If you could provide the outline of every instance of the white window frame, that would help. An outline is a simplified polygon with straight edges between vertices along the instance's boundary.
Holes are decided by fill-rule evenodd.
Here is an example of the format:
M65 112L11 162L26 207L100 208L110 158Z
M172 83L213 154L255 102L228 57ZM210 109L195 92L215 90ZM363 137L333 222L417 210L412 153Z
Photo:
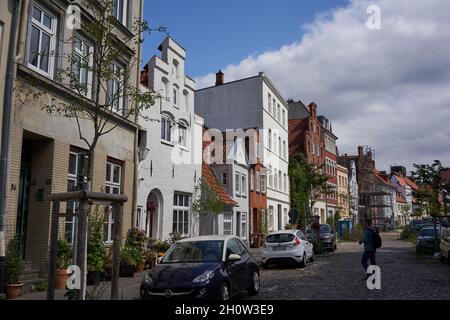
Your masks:
M254 180L255 178L254 169L250 169L250 190L253 191L254 191L254 186L255 188L254 183L255 185Z
M260 172L257 171L256 174L256 192L260 193L261 191L261 186L260 179L261 175Z
M49 78L53 78L54 74L55 58L53 54L56 49L56 44L57 28L58 20L56 16L37 2L33 1L31 10L30 21L28 28L28 36L27 43L28 41L27 56L27 64L29 68ZM33 65L30 60L31 48L31 38L32 30L33 26L39 30L39 42L38 46L41 51L42 40L42 33L46 34L50 39L49 49L48 66L48 71L42 70L40 67L41 62L39 57L42 55L40 50L37 54L37 66ZM51 20L51 29L45 26L42 22L44 15L50 16ZM32 13L34 7L41 11L41 21L36 20L33 16Z
M122 24L125 26L127 26L128 20L128 7L129 5L128 0L114 0L113 10L113 14L116 19ZM116 8L118 8L118 4L120 2L124 3L123 4L122 8L123 8L121 15L120 12L117 10L116 12Z
M91 43L82 36L78 34L74 36L80 43L81 49L77 48L74 44L74 55L81 60L85 60L89 64L89 68L93 68L93 47ZM93 74L92 70L87 70L79 65L79 73L80 75L78 81L81 85L83 77L82 75L83 71L87 72L86 81L87 81L86 86L86 91L83 95L88 98L92 98L92 92ZM86 45L88 48L88 56L87 58L83 49Z
M280 124L281 120L281 108L279 104L277 104L277 120Z
M117 62L113 62L111 65L112 70L111 71L115 74L120 74L120 79L113 79L109 80L110 82L110 86L108 86L108 91L109 89L113 92L108 92L108 97L113 100L110 101L113 112L117 112L121 110L124 111L125 96L124 92L126 87L120 83L124 81L123 77L125 70L124 66ZM121 88L122 92L119 91Z
M287 175L285 172L283 175L283 192L285 192L286 194L287 190Z
M268 110L269 114L272 114L272 97L270 93L268 93Z
M282 148L281 137L278 137L278 154L281 158L282 154Z
M179 124L178 127L178 144L182 147L187 148L188 146L188 128L187 126L183 124Z
M123 171L122 165L109 161L107 161L106 166L110 166L110 176L105 178L105 193L114 194L121 194L122 174L122 169ZM104 239L105 243L109 243L109 244L113 242L113 237L114 237L112 229L114 225L114 222L112 212L112 207L110 207L106 224L106 239ZM119 181L114 181L114 172L115 168L119 168ZM109 172L106 170L106 174Z
M247 195L247 176L244 174L240 174L241 184L241 195L242 197L246 197Z
M241 194L241 185L240 174L239 172L235 172L234 177L235 178L234 185L235 194L236 196L240 196Z
M287 159L287 155L286 151L287 151L286 145L286 141L283 141L283 158L286 159Z
M233 212L224 212L223 215L223 234L226 235L232 235L233 233Z
M165 142L171 143L172 133L172 121L168 116L162 115L161 116L160 135L161 140ZM162 130L164 127L164 136ZM167 126L168 124L168 128Z
M278 183L279 182L278 188L280 188L277 190L282 191L282 174L280 169L278 173L279 179Z
M172 227L172 234L174 231L175 225L176 223L176 232L183 237L190 237L190 222L191 209L190 211L191 203L191 195L175 192L174 195L174 201L177 197L177 204L173 203ZM188 204L186 207L185 200L186 196L188 199ZM183 200L183 202L180 206L180 200L179 202L180 196ZM177 218L175 223L175 214ZM186 215L187 217L187 223L186 220ZM185 231L187 227L187 232Z
M242 212L241 215L241 233L240 235L242 239L247 239L247 214L246 212Z
M266 180L267 182L267 176L263 174L261 176L261 190L262 194L266 194L267 192L267 185Z
M282 126L285 127L286 127L286 112L284 108L282 110Z

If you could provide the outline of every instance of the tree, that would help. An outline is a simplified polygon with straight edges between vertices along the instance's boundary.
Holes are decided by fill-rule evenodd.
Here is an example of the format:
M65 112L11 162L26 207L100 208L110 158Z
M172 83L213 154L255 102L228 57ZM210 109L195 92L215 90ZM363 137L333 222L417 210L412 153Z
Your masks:
M134 122L142 110L150 108L155 102L159 95L151 91L143 92L136 85L137 75L131 71L139 67L140 61L136 54L129 54L130 48L135 48L142 43L142 34L150 31L148 23L139 18L131 23L131 36L126 39L120 39L116 32L117 22L113 16L114 10L113 0L82 0L81 5L92 15L82 23L83 37L76 33L65 43L76 49L62 55L63 67L57 70L56 79L59 83L75 92L79 98L62 101L53 98L50 103L42 105L42 109L52 115L73 119L77 125L79 137L86 145L89 164L84 169L88 182L92 179L93 155L99 140L117 128L124 119ZM118 65L118 61L125 61L124 67Z
M317 167L308 163L304 155L302 154L295 154L290 160L289 166L290 186L291 203L292 207L298 210L299 214L296 223L305 228L307 224L311 219L313 208L317 201L320 200L321 196L328 194L332 191L328 184L328 176L324 174L321 167Z
M419 190L413 191L413 195L420 206L420 210L425 212L433 218L435 229L435 251L437 251L437 241L438 237L436 227L436 220L440 217L442 213L447 214L448 210L445 205L442 205L440 201L440 196L450 188L450 183L444 180L441 173L448 168L443 167L439 160L435 160L432 165L426 164L414 164L415 169L412 173L412 176L419 186Z

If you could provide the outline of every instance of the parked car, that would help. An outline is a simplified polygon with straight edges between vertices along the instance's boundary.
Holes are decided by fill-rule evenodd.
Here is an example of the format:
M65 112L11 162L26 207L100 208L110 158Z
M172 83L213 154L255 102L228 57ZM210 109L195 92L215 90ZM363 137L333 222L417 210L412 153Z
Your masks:
M282 262L293 262L302 267L306 266L307 261L314 261L314 256L313 245L307 238L301 230L288 230L286 231L280 231L271 233L266 237L264 247L262 253L262 264L263 268L267 268L271 263Z
M336 233L331 227L329 224L321 224L320 227L320 243L322 247L326 250L330 250L333 252L337 249L336 240ZM307 231L307 235L310 242L316 240L316 235L312 229L308 227Z
M249 295L256 295L260 287L260 273L256 260L239 238L232 236L203 236L201 237L183 239L172 246L158 262L156 266L146 273L140 287L140 294L142 299L172 298L187 299L229 300L244 291L248 291Z
M440 245L441 261L443 261L447 258L447 262L450 266L450 228L443 229Z
M430 251L434 249L435 245L435 231L434 226L426 226L421 229L417 238L416 243L416 252L423 251ZM436 230L438 239L440 239L441 235L441 230L440 226L437 226Z

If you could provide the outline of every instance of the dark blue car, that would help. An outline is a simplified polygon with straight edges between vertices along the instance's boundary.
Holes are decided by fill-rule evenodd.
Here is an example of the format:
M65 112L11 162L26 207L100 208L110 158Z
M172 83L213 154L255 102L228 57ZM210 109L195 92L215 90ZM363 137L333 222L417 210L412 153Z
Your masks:
M171 247L154 268L147 272L141 284L140 293L142 299L156 299L160 298L224 300L228 300L245 291L252 295L256 295L260 287L259 269L254 258L239 238L232 236L201 236L203 237L191 238L182 240Z

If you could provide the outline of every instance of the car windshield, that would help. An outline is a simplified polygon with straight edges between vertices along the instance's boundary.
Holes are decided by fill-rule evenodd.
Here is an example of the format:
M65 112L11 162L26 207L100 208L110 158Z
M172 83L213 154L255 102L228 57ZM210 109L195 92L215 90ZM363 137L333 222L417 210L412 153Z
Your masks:
M270 235L266 237L266 242L269 243L284 243L291 242L293 241L295 237L293 234L289 233L279 233L281 234L276 234Z
M320 228L320 233L331 233L331 229L329 225L321 225Z
M224 241L214 241L194 241L180 242L174 245L167 253L162 260L161 263L200 262L218 262L222 260L223 249Z
M434 228L425 228L420 231L420 236L427 237L434 237L435 233L434 232ZM438 229L436 230L438 235L439 235L439 231Z

